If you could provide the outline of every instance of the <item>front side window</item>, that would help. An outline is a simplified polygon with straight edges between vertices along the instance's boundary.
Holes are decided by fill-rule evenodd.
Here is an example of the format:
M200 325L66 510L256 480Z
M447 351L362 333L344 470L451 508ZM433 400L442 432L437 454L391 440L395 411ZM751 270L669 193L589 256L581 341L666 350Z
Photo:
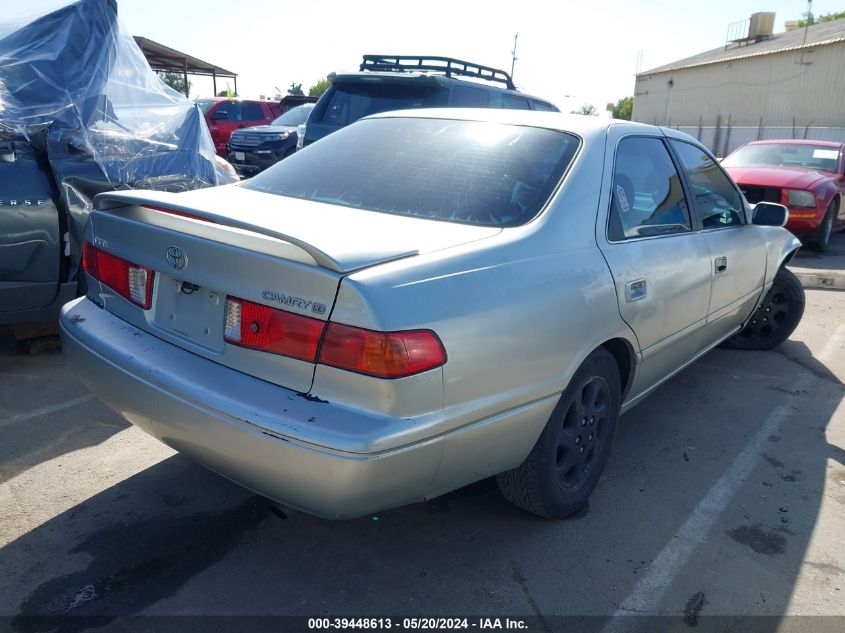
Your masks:
M579 139L572 134L540 128L482 122L402 117L362 120L334 133L247 181L242 187L272 194L386 213L477 225L503 227L523 224L537 215L552 195L579 147Z
M619 142L615 159L608 232L610 241L620 241L626 239L689 232L691 228L688 207L679 175L663 142L659 138L637 137L627 137Z
M689 143L672 140L672 145L689 177L694 201L694 208L704 228L718 228L743 224L743 205L740 195L724 172L703 150Z

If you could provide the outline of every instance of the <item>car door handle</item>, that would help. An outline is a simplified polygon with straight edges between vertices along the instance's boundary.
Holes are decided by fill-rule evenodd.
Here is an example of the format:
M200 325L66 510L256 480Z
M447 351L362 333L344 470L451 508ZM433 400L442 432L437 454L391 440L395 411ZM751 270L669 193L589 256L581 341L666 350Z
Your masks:
M715 274L719 274L725 272L727 269L728 262L727 261L727 257L718 257L714 260L715 270Z
M647 294L647 283L645 279L631 281L626 283L625 290L625 298L626 302L634 302L645 298Z

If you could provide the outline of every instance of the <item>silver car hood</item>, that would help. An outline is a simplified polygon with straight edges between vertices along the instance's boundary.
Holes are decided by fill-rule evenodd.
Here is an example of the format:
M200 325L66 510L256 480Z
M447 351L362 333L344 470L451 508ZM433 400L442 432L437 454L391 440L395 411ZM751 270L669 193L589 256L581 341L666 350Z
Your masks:
M343 274L393 260L436 251L493 236L501 232L501 228L477 226L383 213L274 195L242 188L234 184L180 193L149 191L108 192L97 196L96 207L102 209L131 205L157 206L197 216L219 224L251 231L292 243L309 253L318 265Z

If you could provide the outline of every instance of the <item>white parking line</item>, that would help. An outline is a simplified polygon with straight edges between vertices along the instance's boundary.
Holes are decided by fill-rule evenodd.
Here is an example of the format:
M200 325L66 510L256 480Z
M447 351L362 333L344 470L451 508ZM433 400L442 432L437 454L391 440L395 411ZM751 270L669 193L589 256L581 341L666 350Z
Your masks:
M744 448L697 506L640 578L633 590L619 605L613 615L618 616L637 614L655 614L658 604L669 586L738 491L744 480L749 476L756 465L770 435L775 435L784 419L790 414L789 399L774 410ZM845 341L845 325L841 325L827 342L817 358L823 361L831 357ZM812 374L804 373L795 384L794 388L797 393L809 387L815 378ZM617 630L619 623L611 620L605 628L606 633Z
M62 403L45 407L24 413L17 414L4 419L0 419L0 428L13 424L73 407L86 402L92 400L94 396L86 395L74 399L68 400Z

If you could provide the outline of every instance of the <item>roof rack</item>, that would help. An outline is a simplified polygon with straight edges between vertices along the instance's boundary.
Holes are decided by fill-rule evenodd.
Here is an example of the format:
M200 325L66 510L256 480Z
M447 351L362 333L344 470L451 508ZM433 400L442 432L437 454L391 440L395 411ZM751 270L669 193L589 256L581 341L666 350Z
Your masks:
M422 70L442 72L447 76L457 75L477 78L505 84L508 89L515 90L515 86L510 75L505 71L457 59L445 57L431 57L407 55L374 55L366 54L360 67L360 71L403 71Z

